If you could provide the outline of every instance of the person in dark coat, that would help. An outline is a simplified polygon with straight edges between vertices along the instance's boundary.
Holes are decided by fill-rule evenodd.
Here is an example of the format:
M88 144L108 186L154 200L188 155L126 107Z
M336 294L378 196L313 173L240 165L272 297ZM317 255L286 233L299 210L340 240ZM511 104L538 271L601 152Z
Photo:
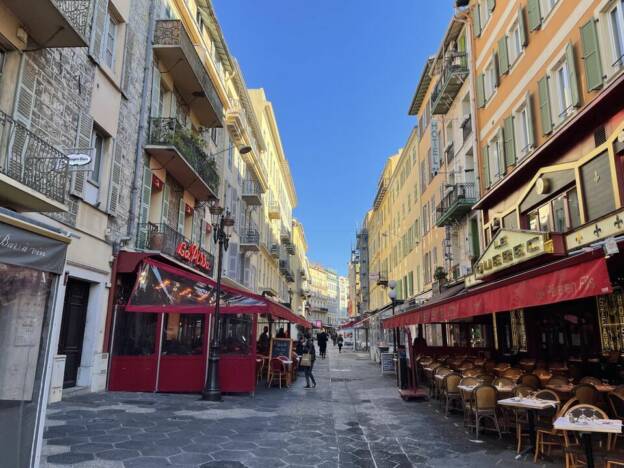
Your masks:
M311 388L310 384L310 380L312 381L313 387L316 387L316 382L314 377L312 373L313 366L315 361L316 355L315 347L312 339L309 336L303 348L303 352L311 354L311 361L310 366L304 367L306 382L306 386L303 388Z
M258 340L257 346L257 350L259 354L266 355L268 354L270 346L270 339L268 334L269 330L269 328L265 326L263 330L263 332L260 336Z
M303 355L304 352L305 340L303 337L299 337L299 340L297 341L296 348L296 354L300 356Z
M343 344L344 340L342 335L339 335L337 340L339 351L340 354L343 346Z
M283 327L279 329L277 335L276 333L276 338L286 338L286 334Z
M317 335L317 339L319 347L320 356L324 359L326 357L326 353L328 337L326 332L324 331L323 331Z

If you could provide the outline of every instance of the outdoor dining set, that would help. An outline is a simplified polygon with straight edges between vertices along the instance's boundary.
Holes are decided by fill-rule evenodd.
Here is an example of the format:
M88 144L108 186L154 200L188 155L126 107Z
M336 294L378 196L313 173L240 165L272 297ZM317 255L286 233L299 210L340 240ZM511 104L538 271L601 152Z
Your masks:
M468 355L429 356L420 354L415 360L421 383L427 386L431 398L438 400L446 418L453 411L463 414L463 424L478 440L482 431L488 430L497 433L499 438L506 434L514 435L519 459L522 454L531 453L535 462L542 458L551 460L559 456L567 468L603 466L613 468L624 465L624 450L618 449L618 441L622 436L622 421L624 417L624 385L616 386L606 380L591 376L579 376L570 370L571 364L567 362L543 362L527 358L512 364Z

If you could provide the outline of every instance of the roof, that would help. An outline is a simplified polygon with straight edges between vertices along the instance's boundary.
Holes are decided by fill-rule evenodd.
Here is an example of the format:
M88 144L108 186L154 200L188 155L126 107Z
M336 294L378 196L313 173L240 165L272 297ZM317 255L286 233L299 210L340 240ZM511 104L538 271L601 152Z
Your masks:
M428 90L431 80L431 71L435 57L429 57L424 68L422 73L417 87L409 109L408 114L414 116L418 114Z

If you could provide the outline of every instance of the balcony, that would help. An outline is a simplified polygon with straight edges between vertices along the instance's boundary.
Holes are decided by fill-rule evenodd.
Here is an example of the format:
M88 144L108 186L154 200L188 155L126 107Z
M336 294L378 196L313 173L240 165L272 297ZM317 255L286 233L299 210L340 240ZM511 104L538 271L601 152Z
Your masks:
M290 261L289 257L282 257L279 261L279 268L280 272L285 278L288 282L294 282L294 276L291 269Z
M287 243L286 245L285 243L286 252L290 255L295 255L296 253L296 248L294 244L292 243Z
M279 203L275 200L269 200L268 204L268 214L270 219L280 219L281 216Z
M454 144L451 142L445 149L445 158L448 164L449 163L453 161L455 155Z
M469 73L467 55L464 53L450 52L446 54L443 60L441 75L436 85L432 94L431 101L432 105L431 110L432 114L446 114L450 108L455 98Z
M28 34L28 48L50 48L83 47L88 46L87 31L88 25L91 19L90 11L91 5L91 0L4 0L4 4L19 21Z
M240 250L243 252L258 252L260 247L260 237L259 232L255 226L251 225L243 229L240 235Z
M62 212L67 211L66 200L69 176L69 160L65 154L31 131L5 114L0 111L0 202L17 211Z
M211 277L213 272L214 259L213 255L194 243L176 230L165 224L144 223L138 225L136 248L140 250L156 251L176 259Z
M159 162L161 166L200 201L215 199L218 192L219 177L214 159L210 158L202 149L205 145L202 139L182 125L174 118L152 118L150 122L150 129L148 141L145 150Z
M282 225L280 231L280 239L284 245L285 243L286 247L287 245L291 244L291 233L289 229L286 226Z
M198 117L202 125L206 127L222 127L223 105L220 100L214 85L197 51L180 20L157 20L155 28L153 46L154 53L158 59L162 70L167 70L174 83L176 90L191 109Z
M378 277L376 283L379 286L387 286L388 284L388 276L387 272L379 272Z
M466 183L462 184L456 184L452 186L452 190L444 196L436 210L436 225L439 227L448 225L460 219L468 213L477 200L477 196L474 183Z
M242 198L248 206L262 206L262 192L260 186L256 181L250 180L245 180L243 184Z
M270 252L272 257L277 259L280 255L280 249L279 244L275 243L273 243L270 248Z
M468 139L472 133L472 120L470 115L463 120L461 124L463 141L465 143Z
M230 99L230 106L226 113L225 119L229 132L235 143L239 146L247 145L251 137L251 130L248 123L246 111L242 103L239 99Z

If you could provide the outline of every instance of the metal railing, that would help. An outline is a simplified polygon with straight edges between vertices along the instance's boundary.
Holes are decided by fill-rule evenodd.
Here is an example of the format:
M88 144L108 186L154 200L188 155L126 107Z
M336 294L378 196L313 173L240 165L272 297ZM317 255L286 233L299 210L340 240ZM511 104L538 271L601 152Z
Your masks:
M280 244L274 243L270 245L270 251L271 255L275 258L279 258L280 254L280 250L279 245Z
M87 36L87 30L89 23L90 16L89 16L91 4L91 0L52 0L52 2L76 31L85 39Z
M447 52L443 60L442 68L440 77L432 93L431 102L435 104L444 92L447 85L452 78L459 77L464 78L468 73L468 58L466 53L462 52Z
M452 190L443 197L437 208L438 218L444 215L447 211L455 206L457 202L461 202L472 203L476 202L477 195L474 183L460 183L452 185Z
M218 192L219 182L219 177L215 160L209 156L202 148L206 146L206 142L199 136L180 124L176 118L152 118L150 122L150 130L148 142L149 145L169 146L174 146L187 162L200 176L215 194Z
M260 240L260 235L258 230L255 226L251 225L242 229L240 236L240 244L251 244L259 246Z
M198 242L193 242L175 229L164 223L140 223L138 227L136 245L137 249L159 251L184 262L196 268L199 266L193 264L178 255L177 250L181 243L185 242L189 246L194 243L198 245ZM212 275L212 265L214 265L214 255L199 246L199 252L205 256L210 267L206 272Z
M471 116L467 116L469 117L463 121L461 125L462 129L462 134L464 144L468 139L472 133L472 121Z
M24 125L14 120L6 114L0 111L0 172L44 195L49 198L61 203L65 203L68 189L68 180L69 160L65 154L40 137L36 135Z
M245 196L261 196L262 193L261 188L259 183L253 180L245 180L243 184L243 188L242 195Z

